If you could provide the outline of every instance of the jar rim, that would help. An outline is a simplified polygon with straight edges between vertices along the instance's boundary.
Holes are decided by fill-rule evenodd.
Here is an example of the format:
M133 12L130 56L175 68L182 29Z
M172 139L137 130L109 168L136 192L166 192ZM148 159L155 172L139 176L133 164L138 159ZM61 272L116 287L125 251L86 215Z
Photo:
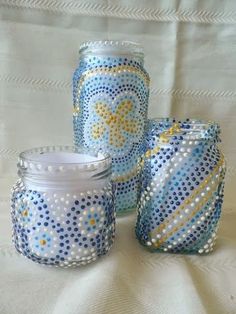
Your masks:
M220 126L217 122L211 120L207 120L190 118L183 119L169 118L163 118L157 117L148 120L148 128L156 127L157 134L159 138L163 133L166 138L175 138L177 141L181 138L192 140L194 139L199 140L212 140L219 141L219 136L221 131Z
M19 162L21 166L28 163L37 164L57 166L78 166L83 167L93 165L99 166L100 164L104 165L104 163L109 164L111 163L111 156L107 153L102 153L98 151L93 151L90 149L82 147L66 146L59 145L57 146L46 146L38 147L30 149L24 151L19 154ZM89 161L79 161L73 162L63 161L55 161L51 159L49 160L39 158L39 156L46 153L62 153L85 154L96 159Z
M81 44L79 50L79 52L81 55L89 53L111 53L115 54L116 53L120 55L121 54L132 54L139 57L143 58L144 57L144 53L143 48L141 44L136 42L123 40L96 40L94 41L87 41Z

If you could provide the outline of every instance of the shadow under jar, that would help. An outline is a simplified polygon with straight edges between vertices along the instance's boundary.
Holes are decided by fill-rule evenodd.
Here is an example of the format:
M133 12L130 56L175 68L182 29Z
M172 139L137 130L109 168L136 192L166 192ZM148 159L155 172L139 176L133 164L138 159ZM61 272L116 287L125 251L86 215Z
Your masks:
M216 123L189 119L179 121L169 118L149 120L146 134L145 153L140 164L142 185L138 207L138 214L136 226L136 235L140 243L152 251L159 251L175 253L208 253L212 251L215 243L223 199L225 168L224 158L218 146L220 129Z
M149 88L149 77L143 66L144 62L144 55L140 45L132 42L124 41L97 41L84 43L80 49L80 59L78 67L74 73L73 84L73 95L74 111L73 116L75 145L83 146L109 153L112 157L112 167L113 177L117 187L116 200L116 208L118 214L125 213L136 208L137 202L137 190L139 179L137 169L137 162L140 155L147 115Z
M19 157L18 170L19 179L12 189L11 212L13 228L13 241L18 252L37 263L66 267L84 265L96 260L100 256L106 254L113 244L115 229L114 193L111 178L111 160L108 155L100 153L96 154L86 149L63 146L52 146L33 149L21 153Z

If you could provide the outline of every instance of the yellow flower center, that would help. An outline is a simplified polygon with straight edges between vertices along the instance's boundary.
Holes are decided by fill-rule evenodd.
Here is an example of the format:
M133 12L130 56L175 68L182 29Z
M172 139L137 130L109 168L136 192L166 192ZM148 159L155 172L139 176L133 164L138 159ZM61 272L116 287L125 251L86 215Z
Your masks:
M46 245L47 241L44 239L41 239L39 242L41 243L39 244L43 246Z
M112 112L109 107L106 103L100 102L96 103L95 108L96 113L99 115L103 122L98 122L92 126L92 136L96 139L100 138L104 134L105 130L105 124L110 128L109 139L110 144L117 147L122 147L123 144L125 144L125 138L123 134L122 135L123 131L131 134L135 134L138 130L138 122L136 119L132 119L127 117L131 111L132 113L133 105L131 100L123 100L117 107L115 112Z
M26 209L24 210L23 210L21 214L23 215L21 216L27 217L28 215L28 210Z
M96 222L95 219L90 219L90 225L95 225Z

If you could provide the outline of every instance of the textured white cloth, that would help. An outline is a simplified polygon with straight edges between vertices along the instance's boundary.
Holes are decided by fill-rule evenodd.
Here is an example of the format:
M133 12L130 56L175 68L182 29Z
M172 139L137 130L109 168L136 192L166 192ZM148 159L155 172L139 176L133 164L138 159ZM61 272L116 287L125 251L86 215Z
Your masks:
M106 314L121 313L200 314L204 313L221 314L236 314L236 231L235 227L236 209L234 198L236 183L236 149L235 145L236 119L236 2L232 0L165 1L119 0L96 1L58 0L0 0L0 209L0 314ZM16 162L18 153L27 148L43 145L72 143L72 106L71 77L77 63L79 45L82 41L105 38L131 40L141 42L145 48L147 69L152 78L149 116L195 117L216 120L222 125L222 144L228 163L224 211L216 251L208 256L185 256L162 254L152 254L144 250L134 238L135 214L118 219L116 242L110 254L91 266L74 270L62 270L38 266L16 254L11 244L11 230L9 214L9 200L10 188L16 179Z

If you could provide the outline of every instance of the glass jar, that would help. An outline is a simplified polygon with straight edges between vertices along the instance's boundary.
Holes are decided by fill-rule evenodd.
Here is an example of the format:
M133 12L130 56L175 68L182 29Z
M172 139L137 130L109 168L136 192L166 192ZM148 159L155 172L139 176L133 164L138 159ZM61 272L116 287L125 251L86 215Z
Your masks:
M111 160L108 154L96 154L86 149L66 146L45 147L29 150L19 154L18 173L20 178L12 189L11 212L13 228L13 241L17 251L33 261L43 264L66 267L84 265L96 260L100 256L107 253L113 244L115 229L114 193L111 180Z
M138 207L138 216L136 226L136 235L140 243L152 251L159 251L175 253L207 253L213 250L216 237L223 199L225 168L225 163L223 155L218 146L220 129L216 123L189 119L182 121L168 118L162 119L150 120L147 128L145 153L140 164L142 175L142 185Z
M73 84L73 94L74 112L73 114L75 145L82 146L102 151L108 153L112 156L112 164L113 178L117 185L116 202L116 207L117 213L123 213L135 208L137 204L137 187L139 180L137 170L137 161L140 156L147 114L149 90L149 77L143 66L144 60L142 48L138 44L124 41L97 41L84 43L80 49L80 58L78 67L74 73Z

